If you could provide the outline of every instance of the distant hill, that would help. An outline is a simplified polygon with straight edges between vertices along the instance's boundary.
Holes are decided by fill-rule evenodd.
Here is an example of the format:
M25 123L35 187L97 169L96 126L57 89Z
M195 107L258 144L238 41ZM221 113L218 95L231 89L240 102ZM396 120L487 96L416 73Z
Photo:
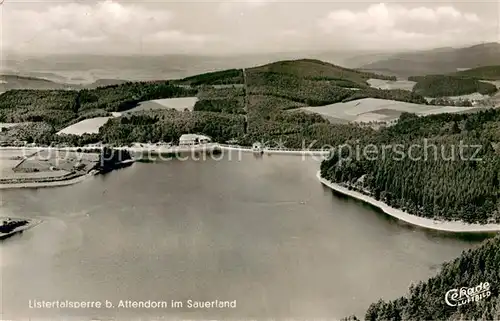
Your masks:
M346 67L355 69L372 63L390 58L395 55L402 53L399 51L397 52L372 52L354 55L346 58L342 59L340 64ZM384 74L388 74L385 71ZM325 60L328 61L330 60Z
M99 79L94 82L90 84L82 85L81 87L90 88L105 87L103 86L118 85L123 84L129 82L128 80L114 79Z
M228 70L218 71L200 74L179 80L173 82L177 84L197 86L204 85L219 85L240 84L244 83L243 73L243 69L230 69Z
M27 77L15 75L0 75L0 91L5 91L15 89L64 89L68 87L68 85L63 84L44 79L32 77Z
M350 69L313 59L292 60L281 61L252 68L246 70L249 94L272 96L282 98L312 106L321 106L343 101L370 97L390 99L418 103L426 103L424 98L409 91L400 90L396 91L385 91L371 88L366 80L374 78L388 80L396 80L395 77Z
M440 48L432 50L398 54L391 57L361 66L360 69L378 72L384 71L385 73L396 74L402 77L435 74L446 74L455 72L461 68L473 68L496 65L500 65L500 43L487 43L464 48Z
M16 75L0 75L0 92L11 90L22 89L47 90L74 89L92 89L106 86L123 84L129 81L126 80L116 79L101 79L89 84L69 84L36 77Z
M370 72L365 72L347 68L318 60L312 59L301 59L299 60L288 60L276 62L257 67L251 68L250 67L249 72L261 72L285 74L307 79L316 80L338 80L351 81L360 85L366 85L366 80L372 78L391 80L394 78Z
M500 80L500 65L495 65L493 66L487 66L470 69L463 71L457 72L452 75L455 75L465 77L469 77L477 79L490 80L494 81L496 80Z

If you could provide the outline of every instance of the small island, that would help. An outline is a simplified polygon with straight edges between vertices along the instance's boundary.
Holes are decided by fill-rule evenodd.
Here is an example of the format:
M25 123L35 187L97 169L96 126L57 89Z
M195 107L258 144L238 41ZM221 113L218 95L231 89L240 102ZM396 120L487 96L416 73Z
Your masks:
M41 221L37 220L26 219L18 218L3 218L0 224L0 240L3 240L14 235L15 234L20 233L41 223Z

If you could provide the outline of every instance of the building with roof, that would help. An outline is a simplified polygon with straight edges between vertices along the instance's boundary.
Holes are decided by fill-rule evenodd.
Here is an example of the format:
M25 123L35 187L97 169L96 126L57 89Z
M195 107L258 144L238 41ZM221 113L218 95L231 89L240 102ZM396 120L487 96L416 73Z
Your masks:
M185 134L180 137L179 142L179 146L188 146L195 145L206 144L211 142L211 138L207 136L195 134Z

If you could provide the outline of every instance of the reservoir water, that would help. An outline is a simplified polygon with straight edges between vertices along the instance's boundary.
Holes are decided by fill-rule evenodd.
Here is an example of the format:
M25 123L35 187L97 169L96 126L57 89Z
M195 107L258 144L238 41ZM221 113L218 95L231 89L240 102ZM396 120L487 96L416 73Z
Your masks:
M335 194L320 184L315 175L319 167L318 161L297 156L255 156L248 153L238 160L170 161L151 163L136 163L132 167L89 179L73 186L32 190L3 190L1 215L43 218L44 222L31 230L0 243L1 285L0 309L3 319L95 319L114 318L121 320L161 317L165 319L233 319L306 318L337 319L354 313L363 318L367 306L380 298L393 299L405 294L410 283L425 279L437 273L441 263L456 257L464 250L475 246L476 240L441 235L404 225L361 203ZM118 306L120 300L184 301L183 308L130 308L38 309L30 307L30 300L109 301ZM237 300L236 308L191 309L186 304L190 300Z

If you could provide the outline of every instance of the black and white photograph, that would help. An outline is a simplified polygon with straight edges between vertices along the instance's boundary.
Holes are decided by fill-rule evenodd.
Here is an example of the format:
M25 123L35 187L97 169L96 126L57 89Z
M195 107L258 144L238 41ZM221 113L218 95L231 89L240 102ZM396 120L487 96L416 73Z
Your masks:
M0 0L0 320L24 321L261 320L306 321L500 321L500 0L314 0Z

